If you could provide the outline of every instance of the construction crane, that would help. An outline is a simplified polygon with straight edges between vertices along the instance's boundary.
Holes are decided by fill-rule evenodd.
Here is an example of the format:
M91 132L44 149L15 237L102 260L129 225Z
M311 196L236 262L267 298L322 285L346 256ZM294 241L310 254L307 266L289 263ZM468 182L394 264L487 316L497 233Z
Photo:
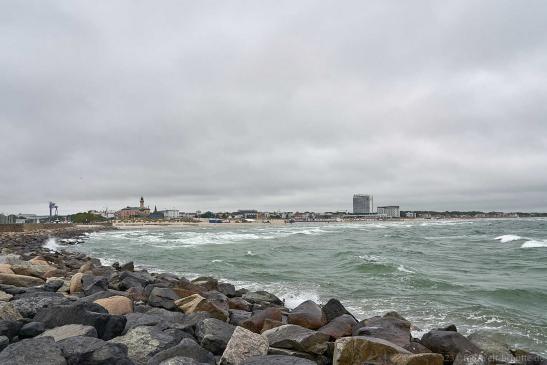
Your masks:
M54 209L55 214L55 218L58 214L58 206L53 202L49 202L49 210L50 222L52 219L52 215Z

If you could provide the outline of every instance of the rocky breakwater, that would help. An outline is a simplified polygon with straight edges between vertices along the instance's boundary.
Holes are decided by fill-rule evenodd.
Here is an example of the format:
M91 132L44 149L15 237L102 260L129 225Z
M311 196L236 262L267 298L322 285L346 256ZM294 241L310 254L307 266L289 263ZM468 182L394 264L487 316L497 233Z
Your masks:
M393 365L494 364L546 365L547 361L536 355L513 349L478 333L465 338L454 326L432 330L421 338L411 336L411 323L395 312L359 321L335 298L322 305L307 300L294 309L286 308L282 300L269 292L239 289L210 277L201 277L191 280L168 273L152 273L135 269L132 263L102 266L100 261L77 253L48 251L33 237L26 246L21 238L16 244L2 241L2 253L0 259L0 364L73 364L202 365L207 364L238 365L389 364Z

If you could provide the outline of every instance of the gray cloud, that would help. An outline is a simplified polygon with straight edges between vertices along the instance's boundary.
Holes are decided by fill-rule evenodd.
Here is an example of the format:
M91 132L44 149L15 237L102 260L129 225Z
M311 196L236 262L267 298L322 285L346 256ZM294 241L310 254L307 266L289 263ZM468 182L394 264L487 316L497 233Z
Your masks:
M47 201L55 200L64 212L135 204L140 195L159 208L177 207L183 210L255 208L264 209L350 209L353 192L374 192L376 203L398 203L405 209L547 210L547 38L547 3L533 0L524 4L510 1L398 2L375 1L321 2L308 1L164 2L124 1L101 3L90 1L24 1L0 0L0 187L0 212L47 211Z

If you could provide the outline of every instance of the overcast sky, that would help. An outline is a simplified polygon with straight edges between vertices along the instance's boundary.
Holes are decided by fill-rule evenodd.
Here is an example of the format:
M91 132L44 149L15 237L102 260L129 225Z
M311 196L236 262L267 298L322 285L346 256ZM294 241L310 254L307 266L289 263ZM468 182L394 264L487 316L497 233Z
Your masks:
M84 1L0 0L0 212L47 213L49 200L57 202L61 213L137 205L141 194L151 207L193 210L234 210L240 208L320 211L351 208L353 193L373 193L375 205L398 204L404 209L459 209L547 211L547 1L541 1L268 1Z

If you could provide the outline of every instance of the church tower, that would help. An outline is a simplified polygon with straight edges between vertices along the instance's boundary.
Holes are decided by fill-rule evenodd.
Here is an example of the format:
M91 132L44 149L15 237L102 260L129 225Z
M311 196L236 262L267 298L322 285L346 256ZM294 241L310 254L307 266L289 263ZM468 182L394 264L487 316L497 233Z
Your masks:
M144 200L142 196L141 195L140 202L140 208L143 209L144 209Z

